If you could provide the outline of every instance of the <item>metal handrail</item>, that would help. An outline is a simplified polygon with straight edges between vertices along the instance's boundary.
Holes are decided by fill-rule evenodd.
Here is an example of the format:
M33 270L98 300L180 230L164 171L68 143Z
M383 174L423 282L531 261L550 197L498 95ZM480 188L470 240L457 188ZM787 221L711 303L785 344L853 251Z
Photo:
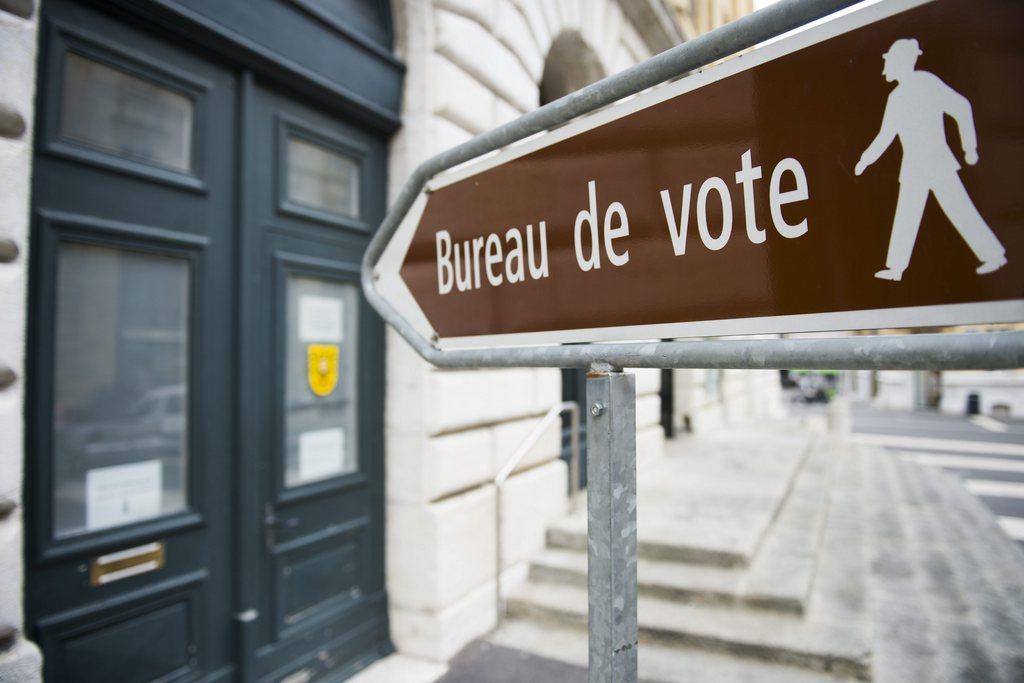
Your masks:
M580 405L574 401L563 401L552 406L494 477L495 495L495 590L496 622L500 623L502 615L501 580L503 560L502 547L502 530L503 526L502 507L502 488L504 483L549 427L552 422L566 412L570 413L570 482L569 495L571 512L575 512L579 483L579 456Z

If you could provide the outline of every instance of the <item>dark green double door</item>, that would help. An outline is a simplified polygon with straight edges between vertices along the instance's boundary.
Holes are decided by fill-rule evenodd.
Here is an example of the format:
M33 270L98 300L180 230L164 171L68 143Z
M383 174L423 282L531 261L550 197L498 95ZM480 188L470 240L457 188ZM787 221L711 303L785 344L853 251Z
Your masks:
M388 647L382 551L382 329L360 297L357 274L362 251L383 210L385 141L305 102L252 73L75 2L46 1L34 172L29 406L26 451L26 620L30 635L43 648L46 679L84 681L207 680L311 680L357 668Z

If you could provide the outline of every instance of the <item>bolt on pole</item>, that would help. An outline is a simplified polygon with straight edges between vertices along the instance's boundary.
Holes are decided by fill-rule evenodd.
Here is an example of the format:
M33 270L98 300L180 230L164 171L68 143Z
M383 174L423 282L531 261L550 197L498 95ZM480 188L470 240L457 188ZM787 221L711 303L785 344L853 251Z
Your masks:
M588 520L589 683L636 683L638 674L637 664L638 624L637 616L636 455L635 376L621 372L594 368L587 376Z

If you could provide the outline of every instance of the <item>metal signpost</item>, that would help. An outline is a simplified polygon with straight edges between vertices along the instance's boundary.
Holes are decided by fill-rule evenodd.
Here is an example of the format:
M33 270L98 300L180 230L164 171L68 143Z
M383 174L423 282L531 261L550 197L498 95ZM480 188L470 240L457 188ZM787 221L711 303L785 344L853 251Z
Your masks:
M543 107L427 161L410 176L365 254L361 277L366 298L423 358L440 367L587 367L590 681L637 680L635 384L624 368L998 369L1024 366L1024 332L651 342L655 338L1015 322L1024 320L1024 200L1015 186L1024 173L1024 51L1019 47L1024 5L996 0L884 0L805 26L854 4L852 0L784 0ZM701 71L693 71L768 41L772 42Z

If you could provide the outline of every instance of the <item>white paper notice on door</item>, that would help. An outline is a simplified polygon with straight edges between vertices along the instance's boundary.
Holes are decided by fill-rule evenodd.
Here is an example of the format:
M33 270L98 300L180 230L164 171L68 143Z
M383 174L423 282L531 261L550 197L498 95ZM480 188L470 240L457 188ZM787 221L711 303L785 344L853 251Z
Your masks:
M344 431L340 428L311 431L302 433L299 438L299 481L306 482L322 479L340 474L344 471Z
M342 299L321 296L307 295L299 297L299 337L301 342L331 342L338 343L342 342L343 312Z
M91 530L126 524L160 515L162 505L162 465L160 459L136 463L92 469L87 471L85 480L86 496L86 529Z

